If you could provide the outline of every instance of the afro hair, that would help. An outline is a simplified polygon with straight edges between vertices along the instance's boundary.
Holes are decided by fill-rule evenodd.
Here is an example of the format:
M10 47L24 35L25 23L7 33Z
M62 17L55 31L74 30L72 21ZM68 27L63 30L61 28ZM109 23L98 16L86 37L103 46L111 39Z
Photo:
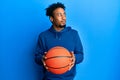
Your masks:
M59 2L51 4L47 9L46 7L46 16L53 16L53 11L58 8L63 8L65 11L65 7L64 4L63 4Z

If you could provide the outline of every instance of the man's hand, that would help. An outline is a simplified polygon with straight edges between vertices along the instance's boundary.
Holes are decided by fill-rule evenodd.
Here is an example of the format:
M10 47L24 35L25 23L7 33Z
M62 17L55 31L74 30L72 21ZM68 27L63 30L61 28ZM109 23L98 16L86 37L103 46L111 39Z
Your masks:
M75 58L73 50L71 53L70 51L70 53L72 57L70 60L72 62L68 65L70 65L69 69L70 71L73 66L74 66L75 62Z
M42 61L45 68L48 69L48 67L47 67L45 62L43 61L48 58L44 56L46 55L45 54L48 52L44 52L43 58Z

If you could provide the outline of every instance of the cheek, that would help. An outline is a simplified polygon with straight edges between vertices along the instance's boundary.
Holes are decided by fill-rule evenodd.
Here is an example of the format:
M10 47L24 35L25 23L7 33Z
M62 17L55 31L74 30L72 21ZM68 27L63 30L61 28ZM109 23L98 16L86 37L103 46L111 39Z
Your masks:
M60 17L56 17L55 20L57 21L61 21L63 19Z
M55 19L54 22L58 24L61 22L61 19Z

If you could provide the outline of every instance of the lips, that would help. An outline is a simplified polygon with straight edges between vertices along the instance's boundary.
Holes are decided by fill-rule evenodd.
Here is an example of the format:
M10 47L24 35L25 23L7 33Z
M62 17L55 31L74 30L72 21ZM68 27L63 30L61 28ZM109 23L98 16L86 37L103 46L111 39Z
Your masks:
M66 24L66 21L64 20L60 22L63 24Z

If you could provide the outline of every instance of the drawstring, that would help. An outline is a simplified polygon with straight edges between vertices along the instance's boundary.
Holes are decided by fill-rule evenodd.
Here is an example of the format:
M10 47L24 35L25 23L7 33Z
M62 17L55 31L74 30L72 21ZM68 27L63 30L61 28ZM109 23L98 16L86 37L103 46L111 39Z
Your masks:
M58 37L56 32L55 35L56 40Z
M60 40L61 38L61 33L60 32L56 32L55 34L55 38Z

